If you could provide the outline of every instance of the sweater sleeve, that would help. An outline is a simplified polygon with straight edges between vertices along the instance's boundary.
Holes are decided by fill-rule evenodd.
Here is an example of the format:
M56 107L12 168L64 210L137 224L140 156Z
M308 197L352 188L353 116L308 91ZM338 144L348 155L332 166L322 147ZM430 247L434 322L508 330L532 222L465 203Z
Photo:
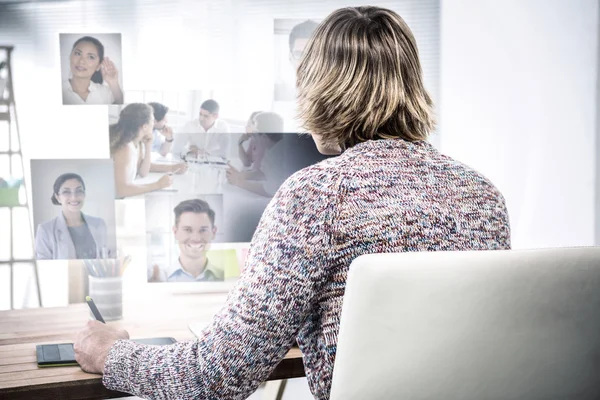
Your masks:
M328 252L331 247L328 224L331 219L333 194L325 176L312 168L297 173L285 182L265 210L251 244L245 271L230 294L225 305L197 340L161 347L146 346L123 340L117 341L111 349L105 364L103 382L107 388L130 393L144 398L159 399L245 399L256 390L260 383L265 381L290 348L297 333L307 317L316 308L320 289L327 278Z

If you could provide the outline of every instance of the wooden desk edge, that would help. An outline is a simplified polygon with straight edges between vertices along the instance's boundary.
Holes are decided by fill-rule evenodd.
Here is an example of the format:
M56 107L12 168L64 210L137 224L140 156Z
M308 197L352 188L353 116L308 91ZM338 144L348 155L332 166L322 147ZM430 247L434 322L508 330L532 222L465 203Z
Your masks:
M33 398L42 400L67 399L99 399L127 397L132 395L110 390L103 386L101 375L97 375L97 377L73 381L41 384L23 387L0 388L0 399L5 395L10 395L11 400L28 400ZM298 378L305 376L304 367L302 357L296 358L285 358L277 365L272 373L267 380L276 380Z

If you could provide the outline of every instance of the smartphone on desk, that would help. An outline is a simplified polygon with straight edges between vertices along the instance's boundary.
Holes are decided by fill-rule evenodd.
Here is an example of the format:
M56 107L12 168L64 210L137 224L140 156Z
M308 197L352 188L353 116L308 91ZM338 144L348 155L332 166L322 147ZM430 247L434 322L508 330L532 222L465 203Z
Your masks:
M78 364L75 359L73 343L63 343L61 344L54 344L36 345L37 363L38 367L74 366ZM158 337L160 338L136 339L132 339L133 342L141 344L152 345L169 345L177 342L173 337Z

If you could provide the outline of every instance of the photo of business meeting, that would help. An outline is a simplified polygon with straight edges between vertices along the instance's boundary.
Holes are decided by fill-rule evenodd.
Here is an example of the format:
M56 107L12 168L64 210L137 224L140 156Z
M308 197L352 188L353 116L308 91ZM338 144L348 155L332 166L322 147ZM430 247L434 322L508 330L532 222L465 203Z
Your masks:
M600 0L557 1L427 0L378 1L360 5L342 1L262 0L13 0L0 2L0 398L333 400L417 398L422 399L600 399L600 386L592 355L597 353L600 297L600 139Z

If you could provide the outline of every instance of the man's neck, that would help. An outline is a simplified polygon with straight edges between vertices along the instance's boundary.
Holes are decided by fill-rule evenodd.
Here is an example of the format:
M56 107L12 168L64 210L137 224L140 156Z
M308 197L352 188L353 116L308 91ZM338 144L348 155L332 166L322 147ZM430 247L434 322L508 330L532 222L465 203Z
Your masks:
M88 91L90 83L90 79L84 78L76 78L74 77L70 79L71 86L73 90L77 93L83 93Z
M199 258L190 258L180 254L179 261L182 267L185 271L189 273L195 278L204 272L207 266L208 262L206 255L203 255Z
M216 121L208 127L205 127L201 122L200 124L205 131L207 131L213 127L215 125Z

